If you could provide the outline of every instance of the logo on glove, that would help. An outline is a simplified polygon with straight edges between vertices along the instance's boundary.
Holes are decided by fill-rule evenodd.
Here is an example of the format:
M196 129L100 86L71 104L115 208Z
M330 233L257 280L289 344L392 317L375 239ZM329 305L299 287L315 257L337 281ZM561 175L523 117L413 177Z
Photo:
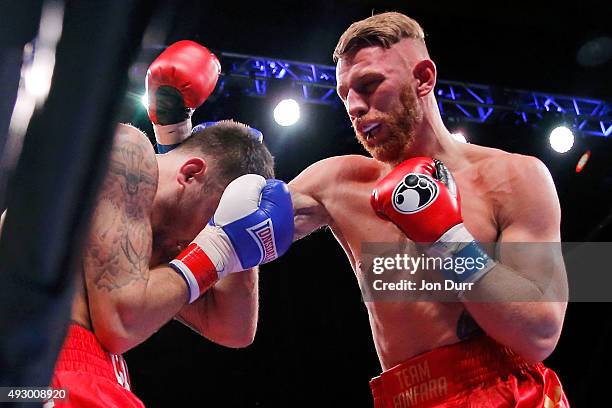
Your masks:
M262 222L252 227L247 229L248 232L257 244L260 250L262 257L258 263L264 263L277 259L278 255L275 244L273 222L268 218Z
M392 203L395 210L403 214L410 214L418 212L429 206L437 197L439 192L437 184L428 176L423 174L409 173L404 177L402 181L398 183L393 192L392 199Z

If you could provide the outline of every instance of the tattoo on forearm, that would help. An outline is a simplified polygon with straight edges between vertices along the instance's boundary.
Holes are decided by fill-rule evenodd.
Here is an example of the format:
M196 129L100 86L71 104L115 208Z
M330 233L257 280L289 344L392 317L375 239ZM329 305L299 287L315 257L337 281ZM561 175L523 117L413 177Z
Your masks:
M92 225L84 256L84 264L90 273L96 288L110 291L121 288L134 282L148 280L152 236L149 217L153 199L157 186L157 166L154 159L147 156L143 146L133 142L124 142L112 152L109 170L101 191L95 211Z

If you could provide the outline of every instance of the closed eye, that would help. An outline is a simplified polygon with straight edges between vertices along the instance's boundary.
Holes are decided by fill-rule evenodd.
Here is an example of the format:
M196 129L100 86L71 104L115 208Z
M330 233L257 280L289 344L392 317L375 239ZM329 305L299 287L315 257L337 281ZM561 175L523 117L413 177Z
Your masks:
M382 82L382 79L375 79L373 80L369 80L365 82L362 83L359 88L359 92L365 94L369 94L373 93Z
M343 84L338 86L337 92L341 100L345 101L351 88L355 91L361 94L370 94L374 92L377 88L384 80L384 76L378 73L368 73L354 80L352 84Z

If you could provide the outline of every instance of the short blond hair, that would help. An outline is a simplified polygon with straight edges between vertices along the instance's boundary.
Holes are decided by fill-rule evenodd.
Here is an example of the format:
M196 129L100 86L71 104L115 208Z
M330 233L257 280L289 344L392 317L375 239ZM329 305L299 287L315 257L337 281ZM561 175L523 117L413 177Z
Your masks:
M353 55L362 48L373 46L381 46L387 49L404 38L411 38L421 41L425 46L425 35L423 30L417 21L403 14L396 12L388 12L377 14L354 23L341 35L333 54L334 63L344 57Z

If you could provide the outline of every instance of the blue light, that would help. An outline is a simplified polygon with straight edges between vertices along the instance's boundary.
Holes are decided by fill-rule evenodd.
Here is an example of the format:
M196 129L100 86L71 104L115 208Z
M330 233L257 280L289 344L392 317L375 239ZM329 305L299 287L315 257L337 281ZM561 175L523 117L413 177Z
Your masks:
M462 120L482 123L495 121L509 113L526 123L533 123L537 125L543 112L559 112L566 121L576 124L576 129L585 135L608 136L612 135L612 103L601 100L510 89L494 91L493 86L453 81L438 80L436 92L441 113L445 119ZM266 85L268 79L289 77L291 81L301 89L304 102L309 103L341 106L341 101L335 94L335 67L302 62L291 61L229 53L220 53L225 66L231 67L219 81L222 88L224 82L233 76L240 78L256 76L261 83L252 80L249 86L253 89L242 89L246 94L256 96L266 96Z

